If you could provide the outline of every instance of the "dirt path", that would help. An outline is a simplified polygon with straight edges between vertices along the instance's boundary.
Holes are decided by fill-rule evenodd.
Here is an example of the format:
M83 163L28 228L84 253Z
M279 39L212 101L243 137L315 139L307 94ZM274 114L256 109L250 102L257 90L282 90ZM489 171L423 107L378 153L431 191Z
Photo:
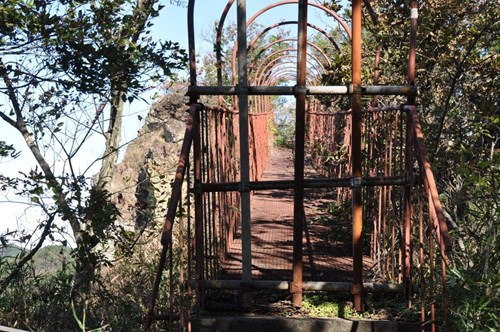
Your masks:
M252 264L253 278L267 280L291 280L292 276L293 203L293 190L267 190L254 193L251 200ZM324 198L320 199L317 193L306 192L305 206L306 220L307 225L304 238L304 279L319 281L350 281L352 267L350 225L348 220L340 220L336 222L334 231L328 226L317 221L326 211ZM293 179L293 157L290 150L275 148L263 176L262 180L278 180ZM241 279L241 234L238 233L222 264L222 269L219 279ZM365 269L371 265L369 258L365 256L364 261ZM311 170L306 170L306 174L311 175Z

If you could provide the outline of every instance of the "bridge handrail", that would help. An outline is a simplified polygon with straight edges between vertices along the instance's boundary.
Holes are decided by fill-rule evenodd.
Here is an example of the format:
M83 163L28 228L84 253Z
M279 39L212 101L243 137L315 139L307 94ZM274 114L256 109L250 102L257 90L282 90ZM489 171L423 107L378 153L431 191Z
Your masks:
M438 240L441 246L443 256L448 263L446 252L452 248L452 242L445 219L441 202L438 194L437 187L430 163L418 114L415 105L405 107L410 113L410 119L413 132L415 147L417 151L417 158L426 195L429 201L429 210L431 219L438 232L437 231Z
M200 104L191 104L182 146L178 162L175 176L173 184L171 196L166 215L164 226L162 231L161 242L163 246L169 246L172 240L172 231L178 204L182 194L182 186L184 179L186 168L189 161L189 154L193 140L194 135L196 112L203 106Z

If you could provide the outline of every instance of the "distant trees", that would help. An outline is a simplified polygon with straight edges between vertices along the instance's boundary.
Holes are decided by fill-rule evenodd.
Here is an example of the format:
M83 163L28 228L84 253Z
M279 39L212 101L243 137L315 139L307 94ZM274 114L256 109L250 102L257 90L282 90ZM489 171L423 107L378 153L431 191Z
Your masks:
M185 64L186 55L176 42L158 42L150 36L151 20L158 15L163 6L156 0L100 0L96 1L50 0L8 0L0 4L0 92L3 96L0 108L0 124L14 128L18 135L8 142L1 142L1 156L15 156L21 140L36 162L29 172L19 177L0 176L2 188L12 188L18 195L26 197L41 213L36 242L31 234L16 237L16 232L1 235L2 244L12 240L35 241L35 251L49 238L60 232L69 224L75 240L76 278L73 285L74 295L88 287L101 266L109 263L108 247L123 235L115 221L118 211L110 200L109 183L114 172L121 144L122 118L125 104L131 102L155 82L160 82ZM96 143L102 146L102 154L93 162L102 164L94 184L90 184L88 170L92 165L77 165L76 160L83 151ZM9 271L1 271L0 292L4 291L26 261L20 258L17 266Z

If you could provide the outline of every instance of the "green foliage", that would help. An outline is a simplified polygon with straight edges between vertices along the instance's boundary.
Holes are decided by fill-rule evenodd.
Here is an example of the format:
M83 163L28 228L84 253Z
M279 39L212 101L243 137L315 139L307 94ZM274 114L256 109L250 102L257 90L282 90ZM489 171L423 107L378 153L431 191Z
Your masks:
M312 295L308 295L304 296L303 303L303 309L309 312L310 315L314 317L340 317L339 313L341 305L336 301L330 301L323 296L314 294Z
M294 147L295 131L294 106L293 104L289 104L285 101L280 102L275 111L275 116L274 127L273 125L272 130L274 137L274 143L276 146L283 147L292 148Z
M500 66L498 55L500 26L498 22L499 8L495 1L432 0L423 2L419 8L417 58L417 85L419 90L418 103L435 173L446 213L447 221L455 242L451 257L453 264L450 268L450 293L454 330L461 331L479 330L485 331L498 329L498 272L499 268L498 243L498 222L499 218L498 191L500 179L498 145L500 141L500 130L498 114L500 87L497 77ZM378 1L379 25L367 24L371 42L365 44L366 54L371 55L371 50L381 47L383 52L381 71L381 82L404 82L407 62L407 30L402 28L409 12L408 3L404 3L400 6L393 6L391 1Z
M14 158L18 157L20 153L21 152L16 151L13 145L11 144L6 144L6 142L0 141L0 157L3 158L7 157Z
M73 270L68 263L58 264L56 269L53 269L51 273L47 273L42 269L38 270L36 261L40 262L46 262L45 257L39 256L31 263L24 266L20 274L2 293L0 297L0 325L4 325L23 329L40 330L48 330L57 331L66 329L71 325L69 320L70 308L68 302L68 295L71 289ZM3 258L0 258L0 271L2 278L4 273L9 271L8 264ZM54 248L45 250L45 253L50 252L53 256L58 251ZM67 256L62 256L57 255L61 261L65 260ZM40 251L43 256L44 252L44 251Z
M455 267L449 270L450 280L450 292L454 305L452 309L453 318L452 323L456 330L471 331L495 331L500 325L500 303L498 291L500 284L500 274L494 272L491 276L485 277L478 274L477 269L469 270L462 270L462 267Z
M0 234L2 246L17 244L24 249L12 257L0 259L2 313L12 313L1 318L3 325L16 326L38 330L57 331L103 325L98 310L104 311L102 305L117 305L105 301L106 293L96 294L95 286L104 284L103 271L109 268L124 253L131 254L130 236L116 222L118 212L105 186L90 186L84 165L74 165L75 158L94 133L101 132L106 142L106 150L102 157L103 164L112 164L106 170L113 170L114 158L120 146L121 119L125 100L131 102L142 92L149 88L151 81L161 81L175 70L185 66L186 55L176 42L153 40L150 34L151 20L158 16L162 7L156 0L146 1L92 1L54 0L40 1L8 0L0 4L0 88L8 101L0 106L0 117L3 123L17 130L38 164L16 178L0 176L1 190L13 189L19 197L26 198L32 209L40 210L39 224L33 232L22 230ZM76 245L72 252L72 259L64 263L64 271L60 270L61 262L52 262L49 249L41 248L45 241L68 243L65 236L69 225ZM0 157L18 157L12 142L0 142ZM40 270L39 258L44 256L48 271ZM77 316L73 317L70 303L74 303ZM143 308L133 307L139 316L143 314ZM123 298L123 293L117 292L113 299ZM108 117L108 131L103 128ZM78 315L83 312L87 313L85 319ZM53 294L48 289L53 285Z

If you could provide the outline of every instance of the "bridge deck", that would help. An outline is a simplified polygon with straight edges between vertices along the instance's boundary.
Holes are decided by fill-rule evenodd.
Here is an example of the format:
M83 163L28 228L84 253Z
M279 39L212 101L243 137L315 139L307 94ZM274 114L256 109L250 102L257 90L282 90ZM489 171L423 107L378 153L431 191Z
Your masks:
M270 280L291 280L292 276L293 204L293 190L268 190L255 192L251 199L252 207L251 211L252 247L252 275L253 279ZM327 211L326 205L327 199L317 192L306 192L305 196L306 230L304 236L304 281L350 281L352 272L352 256L351 227L350 220L339 220L334 230L318 221ZM293 179L293 157L290 150L275 148L272 153L262 180L282 180ZM241 279L241 234L239 229L222 265L222 269L219 275L219 279ZM366 274L372 264L369 256L363 256L363 263ZM306 176L313 177L315 173L310 169L306 169Z

